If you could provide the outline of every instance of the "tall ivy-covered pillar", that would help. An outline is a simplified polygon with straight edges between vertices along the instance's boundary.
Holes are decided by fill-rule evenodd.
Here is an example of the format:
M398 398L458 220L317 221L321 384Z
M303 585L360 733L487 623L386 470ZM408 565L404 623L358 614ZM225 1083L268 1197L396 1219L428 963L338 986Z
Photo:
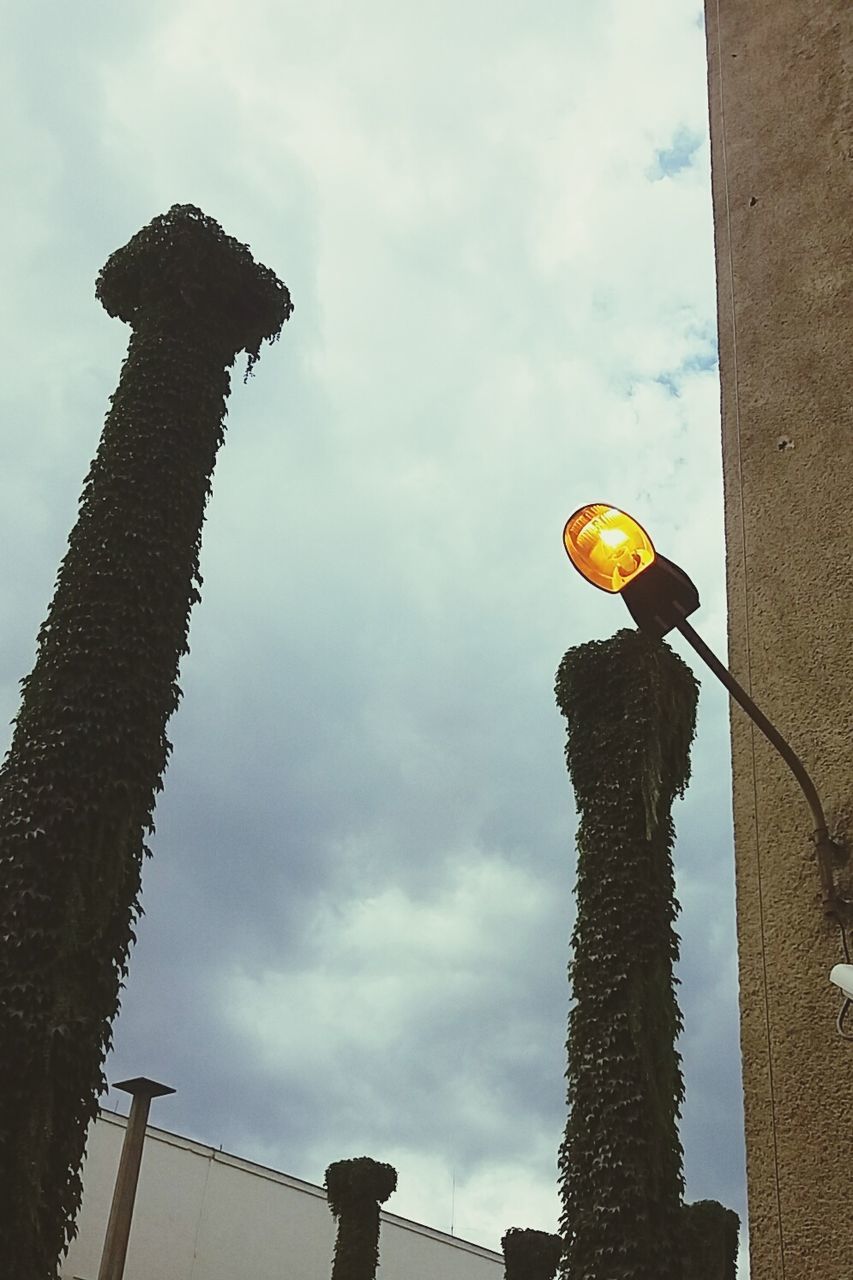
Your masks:
M625 629L608 640L570 649L558 667L556 700L567 721L566 759L578 810L577 914L569 969L574 1003L569 1017L567 1074L569 1114L559 1157L562 1203L563 1271L568 1280L681 1280L680 1208L683 1190L682 1154L677 1125L683 1093L680 1057L674 1045L682 1024L674 990L673 965L678 955L672 853L674 830L670 806L688 782L698 691L692 672L665 643Z
M275 339L292 309L287 288L240 244L194 206L173 206L111 256L97 280L96 294L108 313L127 322L134 330L97 453L84 485L79 514L39 638L35 667L27 679L10 749L0 771L0 1252L5 1272L21 1280L48 1280L70 1238L81 1195L80 1171L86 1132L105 1084L103 1068L138 909L141 867L170 748L164 729L181 696L177 681L193 603L198 599L201 528L217 451L223 439L230 367L240 350L256 361L262 341Z

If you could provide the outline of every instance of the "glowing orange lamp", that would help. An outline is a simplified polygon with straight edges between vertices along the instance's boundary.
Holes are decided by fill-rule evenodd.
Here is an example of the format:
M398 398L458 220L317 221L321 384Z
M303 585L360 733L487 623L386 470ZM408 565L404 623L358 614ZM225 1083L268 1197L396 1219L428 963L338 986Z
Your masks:
M578 509L568 520L564 529L564 546L574 567L593 585L610 593L621 594L638 627L645 632L660 639L699 607L698 591L683 570L656 552L648 533L631 515L607 503L593 503Z
M698 590L685 572L656 551L648 533L632 516L608 503L592 503L577 509L566 523L563 536L565 549L573 565L589 583L607 592L621 595L640 631L659 639L676 628L730 692L791 768L810 806L815 826L814 837L825 914L835 916L841 924L851 912L852 905L838 895L831 866L841 855L841 848L830 839L822 806L815 786L798 756L686 619L700 606Z
M622 591L627 584L655 560L655 552L651 539L639 523L626 513L607 504L597 503L582 508L571 517L564 528L564 544L571 561L587 580L603 590L614 593Z

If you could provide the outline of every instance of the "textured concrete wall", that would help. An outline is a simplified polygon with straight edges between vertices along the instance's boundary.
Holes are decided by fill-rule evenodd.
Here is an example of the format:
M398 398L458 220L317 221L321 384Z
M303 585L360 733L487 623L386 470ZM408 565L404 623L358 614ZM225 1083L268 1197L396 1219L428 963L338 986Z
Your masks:
M851 95L853 8L849 0L706 0L722 393L731 667L805 762L825 803L830 827L853 836L853 578L853 101ZM849 1280L853 1275L853 1047L836 1034L837 993L828 984L828 970L841 956L838 932L822 918L807 807L786 767L737 709L732 718L742 1045L745 1099L752 1280ZM850 890L850 868L843 869L839 881Z

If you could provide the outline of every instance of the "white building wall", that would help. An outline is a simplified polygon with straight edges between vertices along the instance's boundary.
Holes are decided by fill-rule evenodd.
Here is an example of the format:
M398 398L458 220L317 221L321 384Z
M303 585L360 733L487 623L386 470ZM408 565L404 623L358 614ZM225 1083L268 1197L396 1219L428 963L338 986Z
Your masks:
M178 1136L148 1126L125 1269L125 1280L282 1280L329 1280L336 1230L323 1189ZM503 1261L501 1255L383 1211L381 1221L379 1277L383 1280L503 1280ZM126 1117L104 1112L91 1128L83 1174L84 1195L76 1236L61 1271L63 1280L96 1280L126 1125Z

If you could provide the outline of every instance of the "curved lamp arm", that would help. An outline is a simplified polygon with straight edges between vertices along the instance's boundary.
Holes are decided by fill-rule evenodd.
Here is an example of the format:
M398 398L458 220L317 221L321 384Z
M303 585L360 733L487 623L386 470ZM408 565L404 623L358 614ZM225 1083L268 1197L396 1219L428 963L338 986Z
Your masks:
M829 836L825 814L816 787L802 762L787 742L724 665L702 639L686 619L681 619L674 626L724 685L732 696L785 760L797 780L811 811L814 824L813 837L821 883L822 901L825 914L841 921L846 904L839 897L832 872L832 863L843 851Z

